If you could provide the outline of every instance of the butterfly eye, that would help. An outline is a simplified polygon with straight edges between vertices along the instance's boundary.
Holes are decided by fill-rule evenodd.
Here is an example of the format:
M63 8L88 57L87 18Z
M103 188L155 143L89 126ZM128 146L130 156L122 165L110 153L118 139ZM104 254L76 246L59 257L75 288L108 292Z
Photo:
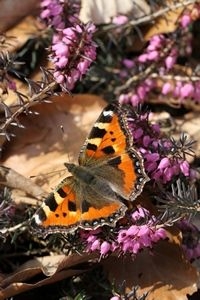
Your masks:
M74 165L76 164L70 163L64 163L65 167L67 168L70 173L74 173L72 172L74 171L76 166Z

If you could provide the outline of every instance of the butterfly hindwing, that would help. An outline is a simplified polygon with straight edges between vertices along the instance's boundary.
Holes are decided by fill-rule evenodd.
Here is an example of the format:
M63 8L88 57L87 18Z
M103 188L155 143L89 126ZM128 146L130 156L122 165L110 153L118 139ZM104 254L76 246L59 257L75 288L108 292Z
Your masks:
M105 225L114 226L119 218L123 217L127 208L121 201L109 201L94 193L94 201L91 201L91 191L87 193L86 190L79 195L81 189L73 181L73 177L69 177L64 179L60 185L48 196L41 207L39 208L32 221L32 226L36 228L44 234L47 234L55 232L60 232L65 233L73 231L79 227L86 229L95 229L101 225Z

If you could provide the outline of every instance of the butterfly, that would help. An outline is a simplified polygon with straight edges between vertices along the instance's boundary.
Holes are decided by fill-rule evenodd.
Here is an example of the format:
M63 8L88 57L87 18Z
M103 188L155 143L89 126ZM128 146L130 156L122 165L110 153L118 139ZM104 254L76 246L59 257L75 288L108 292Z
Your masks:
M125 215L127 208L125 204L126 200L133 201L142 191L145 184L149 179L145 172L143 160L139 151L134 148L132 135L128 126L128 117L127 110L119 104L111 103L104 109L95 123L79 154L78 164L68 163L65 164L72 176L66 177L44 201L40 208L36 212L32 218L31 224L33 228L38 230L45 235L56 232L65 234L73 232L78 228L87 230L96 229L101 226L106 225L114 227L117 221Z

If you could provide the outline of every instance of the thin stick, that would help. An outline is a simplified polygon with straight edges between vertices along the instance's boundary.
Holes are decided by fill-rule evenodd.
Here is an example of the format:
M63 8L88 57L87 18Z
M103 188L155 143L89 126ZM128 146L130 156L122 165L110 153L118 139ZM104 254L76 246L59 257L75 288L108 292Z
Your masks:
M26 193L39 200L41 200L48 195L47 194L41 187L40 187L29 179L20 174L12 169L8 168L4 166L0 166L0 183L6 186L8 186L12 188L20 189L26 192Z

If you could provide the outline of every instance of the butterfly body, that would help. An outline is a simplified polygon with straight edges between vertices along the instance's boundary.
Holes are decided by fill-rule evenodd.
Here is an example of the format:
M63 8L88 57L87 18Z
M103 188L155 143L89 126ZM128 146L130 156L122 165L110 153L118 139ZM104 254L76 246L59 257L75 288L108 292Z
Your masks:
M43 203L34 216L32 220L32 226L38 229L46 235L49 233L56 232L68 233L78 228L89 229L94 229L104 225L115 226L116 222L125 215L127 208L124 204L125 200L132 201L140 194L144 185L148 178L145 173L142 158L138 151L133 147L133 139L127 124L127 116L125 111L119 105L110 104L104 110L94 125L90 134L80 152L79 159L77 165L70 163L65 164L72 176L65 178Z

